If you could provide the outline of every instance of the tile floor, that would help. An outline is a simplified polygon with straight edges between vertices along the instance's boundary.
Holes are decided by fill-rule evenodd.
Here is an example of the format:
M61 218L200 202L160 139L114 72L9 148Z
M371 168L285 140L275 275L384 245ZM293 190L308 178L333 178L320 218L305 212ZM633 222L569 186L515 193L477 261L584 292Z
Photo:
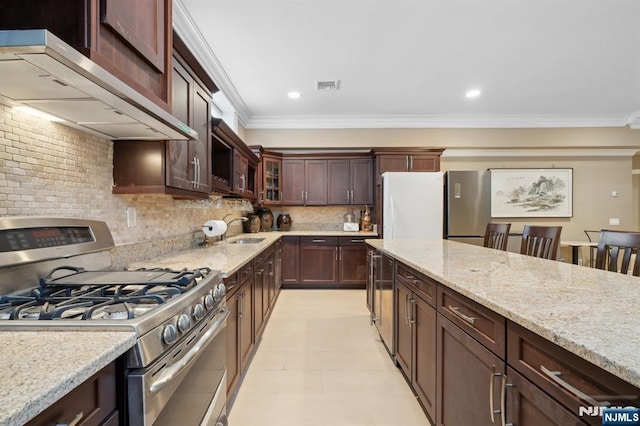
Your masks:
M370 325L364 290L282 290L256 353L229 413L229 426L426 426L429 422L400 372L393 364L374 327Z

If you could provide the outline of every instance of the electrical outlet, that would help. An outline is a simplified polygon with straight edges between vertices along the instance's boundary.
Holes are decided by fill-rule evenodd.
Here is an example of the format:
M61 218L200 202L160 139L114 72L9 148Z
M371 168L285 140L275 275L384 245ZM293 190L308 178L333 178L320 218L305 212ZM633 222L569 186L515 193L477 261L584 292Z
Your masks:
M135 208L133 207L127 207L126 212L127 222L127 226L130 227L134 227L136 226L137 218L137 213Z
M620 225L620 221L619 218L610 218L609 221L609 225L616 226L616 225Z

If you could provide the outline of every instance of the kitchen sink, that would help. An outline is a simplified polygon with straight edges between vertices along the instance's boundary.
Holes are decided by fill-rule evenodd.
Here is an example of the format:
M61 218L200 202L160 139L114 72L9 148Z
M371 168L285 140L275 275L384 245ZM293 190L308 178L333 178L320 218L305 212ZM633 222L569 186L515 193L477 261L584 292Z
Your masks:
M237 244L256 244L261 242L266 239L264 238L238 238L238 239L231 241L230 242L230 243Z

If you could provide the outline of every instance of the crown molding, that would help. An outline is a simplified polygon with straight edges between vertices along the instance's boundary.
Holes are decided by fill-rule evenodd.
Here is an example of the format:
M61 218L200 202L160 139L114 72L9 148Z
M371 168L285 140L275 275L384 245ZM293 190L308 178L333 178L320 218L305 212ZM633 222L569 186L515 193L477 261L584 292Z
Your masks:
M479 116L467 115L417 115L395 116L363 116L254 116L249 119L245 127L249 129L325 129L336 128L340 129L357 128L538 128L583 127L623 127L627 125L628 117L616 115L596 116L517 115L491 115ZM640 126L640 116L637 122Z
M236 111L238 118L243 126L248 122L251 115L249 108L245 103L204 37L180 0L173 0L172 10L173 18L173 29L179 36L193 55L228 99Z
M633 157L640 149L640 147L636 149L631 148L611 148L607 149L597 148L593 149L577 148L551 148L529 149L467 149L447 148L440 157L447 158L470 158L487 157L498 158L521 157L599 157Z

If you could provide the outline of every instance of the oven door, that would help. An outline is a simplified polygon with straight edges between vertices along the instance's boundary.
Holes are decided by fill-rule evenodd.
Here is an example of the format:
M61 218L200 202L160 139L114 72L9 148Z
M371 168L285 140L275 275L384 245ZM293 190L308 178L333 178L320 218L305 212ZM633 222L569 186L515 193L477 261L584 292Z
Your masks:
M166 354L147 368L130 371L127 376L128 402L129 425L156 425L213 426L226 425L226 321L230 311L224 306L219 311L211 314Z

